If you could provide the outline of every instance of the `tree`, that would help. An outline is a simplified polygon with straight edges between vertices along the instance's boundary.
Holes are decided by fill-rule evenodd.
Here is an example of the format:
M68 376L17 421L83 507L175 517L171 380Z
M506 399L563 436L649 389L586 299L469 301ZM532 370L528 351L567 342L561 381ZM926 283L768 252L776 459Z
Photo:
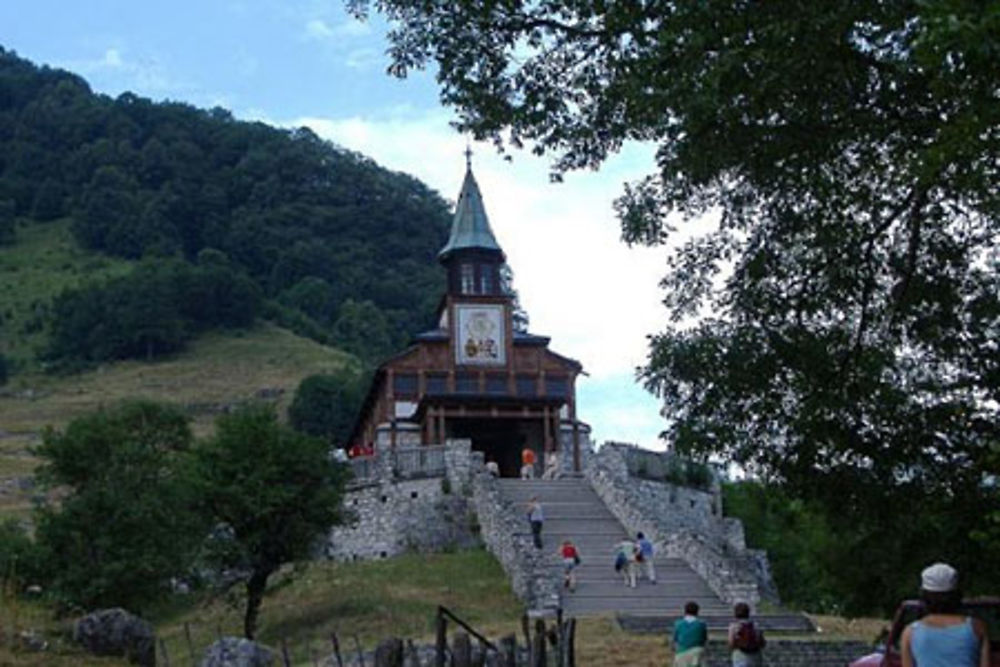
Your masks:
M361 16L373 5L393 19L391 71L399 76L435 60L442 99L458 109L460 129L499 144L555 153L554 172L596 167L628 141L657 142L656 173L626 187L616 206L626 243L665 244L681 219L718 211L718 225L685 241L672 255L664 282L672 323L652 340L641 380L664 400L672 446L685 453L730 459L822 503L833 528L849 531L836 566L854 582L850 611L892 604L900 578L936 545L939 556L955 557L981 585L1000 583L984 564L997 558L969 538L982 527L983 507L1000 503L987 453L1000 434L1000 361L993 342L1000 327L1000 259L995 250L1000 224L1000 106L995 103L1000 86L1000 10L979 2L745 3L721 0L693 3L456 2L443 4L399 0L349 2ZM852 567L850 558L873 544L878 557ZM919 525L908 520L915 506L934 519Z
M349 368L344 368L333 374L312 375L306 378L297 387L293 400L288 409L289 422L295 429L313 436L321 437L334 446L344 446L349 438L367 388L368 375Z
M16 204L14 200L0 197L0 246L10 244L14 241L16 234Z
M0 522L0 584L4 591L14 591L19 592L25 587L41 581L44 574L40 559L40 551L37 545L31 538L25 525L19 519L7 518Z
M203 513L217 528L215 559L221 565L244 573L247 598L244 620L244 635L251 639L255 636L259 611L268 579L282 564L309 556L317 542L329 528L342 520L341 498L347 475L346 467L332 460L326 441L299 433L279 422L272 406L251 405L217 419L215 435L196 449L193 475Z
M45 180L37 190L31 212L32 217L40 221L50 221L64 215L64 205L62 189L58 182L50 177Z
M148 402L133 402L73 419L64 431L48 430L36 452L44 460L38 476L48 486L67 490L58 506L44 506L36 513L37 539L43 553L50 587L68 602L87 608L119 605L137 611L167 591L170 578L185 574L205 529L191 509L190 487L180 471L193 437L186 418L177 409Z
M389 319L386 314L369 300L359 301L348 299L341 304L338 318L333 325L334 340L339 346L369 362L380 359L392 352L396 345Z

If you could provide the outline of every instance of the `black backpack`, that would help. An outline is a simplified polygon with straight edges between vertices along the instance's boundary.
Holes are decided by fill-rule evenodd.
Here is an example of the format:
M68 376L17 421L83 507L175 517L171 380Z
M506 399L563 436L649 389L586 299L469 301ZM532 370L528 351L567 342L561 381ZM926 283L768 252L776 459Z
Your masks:
M749 620L742 620L735 634L733 643L735 648L745 653L751 654L759 652L766 644L763 633L757 629L753 622Z

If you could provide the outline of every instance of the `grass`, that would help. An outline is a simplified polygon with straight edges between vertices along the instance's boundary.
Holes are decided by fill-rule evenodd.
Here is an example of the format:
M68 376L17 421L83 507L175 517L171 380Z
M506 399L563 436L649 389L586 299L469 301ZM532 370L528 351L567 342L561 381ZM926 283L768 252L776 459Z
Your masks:
M421 641L433 641L436 606L444 605L491 638L517 631L524 608L512 593L498 562L482 549L446 554L412 554L386 560L354 563L312 562L298 572L287 571L274 577L262 607L259 640L272 647L280 646L284 638L296 664L311 664L310 645L317 656L331 653L330 634L337 633L344 651L353 650L355 635L365 649L371 649L383 638L393 636ZM187 623L197 655L220 634L242 635L242 596L234 600L208 601L163 614L157 626L175 665L174 655L186 659L189 652L184 627Z
M102 256L80 249L72 237L69 218L51 222L22 225L17 229L16 244L0 247L0 328L3 333L1 351L18 371L31 373L38 369L34 353L46 340L43 315L52 299L65 289L78 287L87 282L123 275L130 270L132 262Z
M72 627L71 622L54 620L50 608L38 601L13 601L5 595L0 605L0 666L39 667L115 667L128 664L123 660L114 658L105 658L88 655L71 641ZM28 648L22 638L23 632L42 636L48 645L44 651L33 651Z
M17 481L30 475L38 462L29 449L40 440L45 427L63 428L74 418L98 408L132 398L144 398L180 405L191 416L193 429L198 437L210 434L216 415L228 405L269 395L283 413L292 399L299 382L308 375L333 371L354 361L350 355L297 336L274 325L264 323L244 332L209 333L194 340L186 350L169 359L154 363L127 361L108 364L84 373L61 377L38 374L20 374L12 378L0 395L0 516L25 516L30 511L32 490L17 489Z
M365 650L372 650L379 640L392 636L432 644L436 606L442 603L492 640L516 632L520 642L521 603L513 596L497 560L481 549L447 554L411 554L387 560L352 563L313 562L274 574L261 610L258 640L278 650L285 640L294 665L305 667L332 653L330 635L337 633L345 659L355 654L355 636ZM167 649L171 666L191 665L190 653L198 657L220 634L242 636L242 597L208 598L193 595L175 597L148 614ZM579 620L576 642L577 664L614 667L653 667L671 663L673 657L664 635L633 635L622 630L610 615ZM52 621L51 612L38 602L20 604L18 627L44 633L52 649L39 655L11 649L9 640L13 626L9 604L0 610L0 665L124 665L122 660L84 658L69 640L69 624ZM813 617L824 632L802 638L871 640L886 621L871 619L849 621L833 617Z

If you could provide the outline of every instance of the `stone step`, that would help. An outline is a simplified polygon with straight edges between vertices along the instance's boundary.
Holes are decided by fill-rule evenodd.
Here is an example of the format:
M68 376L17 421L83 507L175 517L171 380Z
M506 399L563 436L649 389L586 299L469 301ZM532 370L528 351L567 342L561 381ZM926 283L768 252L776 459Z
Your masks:
M640 616L663 617L682 609L686 601L697 600L707 612L728 617L732 610L717 598L698 575L682 559L658 557L653 560L657 571L657 585L650 584L642 575L645 566L639 565L640 580L636 588L625 587L621 574L614 571L613 566L617 543L630 536L593 490L586 479L553 480L510 480L500 480L500 488L505 498L516 506L526 504L530 498L537 497L545 514L542 536L543 550L548 553L554 578L561 578L562 564L556 552L563 539L571 539L580 551L583 562L575 570L577 585L576 592L563 591L562 601L565 611L572 616L613 612L626 613ZM525 519L523 537L531 539L530 525Z
M563 596L563 605L565 612L572 615L597 614L611 612L617 612L630 615L663 617L668 610L682 608L684 603L691 598L666 601L649 598L621 596L584 597L578 595L579 589L576 593L570 593ZM725 614L730 611L723 605L714 605L710 607L706 604L705 609L724 617L731 618Z
M623 585L623 578L597 581L577 579L577 586L576 595L580 597L597 597L624 596L630 598L647 598L659 601L680 601L680 605L689 600L695 600L715 597L711 590L699 582L676 582L672 584L658 581L655 585L642 579L635 588L628 588ZM665 609L674 609L670 604L666 603ZM729 608L723 605L724 609L728 612Z
M634 633L662 634L671 630L674 623L680 616L668 614L660 615L637 614L629 612L617 615L618 623L622 628ZM812 621L803 614L786 613L788 614L763 614L753 616L753 620L766 632L815 632L816 628ZM705 613L704 606L698 616L707 623L710 630L726 630L733 619L731 613Z

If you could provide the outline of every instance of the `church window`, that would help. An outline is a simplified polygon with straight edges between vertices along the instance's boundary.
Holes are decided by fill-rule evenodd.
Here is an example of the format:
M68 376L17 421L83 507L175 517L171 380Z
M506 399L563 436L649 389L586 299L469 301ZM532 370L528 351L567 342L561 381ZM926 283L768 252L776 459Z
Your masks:
M393 376L393 392L395 396L415 396L418 390L417 377L416 373L398 373Z
M491 273L487 267L482 267L483 269L480 276L480 288L479 293L487 295L493 293L493 283Z
M567 378L563 376L547 376L545 380L545 390L546 396L553 397L566 397L568 393L568 385Z
M447 378L445 374L437 373L428 373L426 377L426 393L439 395L447 393Z
M478 375L473 373L457 373L455 377L455 389L456 393L463 393L467 394L474 393L478 393Z
M493 374L488 374L486 377L486 394L501 395L507 394L507 378L505 375Z
M532 375L521 375L516 378L516 387L518 396L529 397L533 397L537 395L537 384L536 377Z
M470 264L462 264L460 267L460 292L463 294L470 294L474 293L475 283L474 266Z

